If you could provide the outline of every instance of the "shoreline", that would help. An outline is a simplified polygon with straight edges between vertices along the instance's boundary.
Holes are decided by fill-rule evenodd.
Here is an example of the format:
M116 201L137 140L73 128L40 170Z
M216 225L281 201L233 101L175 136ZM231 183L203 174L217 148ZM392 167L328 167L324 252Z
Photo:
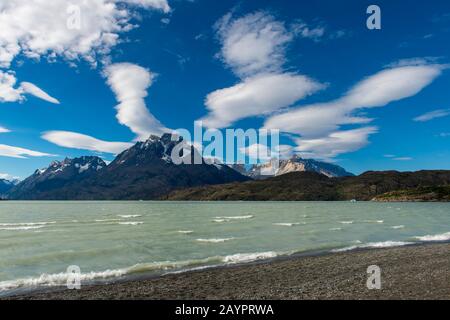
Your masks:
M450 299L450 243L429 243L427 244L415 244L399 247L373 249L359 249L342 252L332 252L326 251L307 252L233 265L216 266L157 275L145 275L133 276L109 283L86 285L80 290L70 290L58 288L45 288L3 297L0 300L172 300L252 300L256 299L267 300L328 299ZM378 265L382 271L382 290L368 290L366 284L368 276L367 268L372 265Z

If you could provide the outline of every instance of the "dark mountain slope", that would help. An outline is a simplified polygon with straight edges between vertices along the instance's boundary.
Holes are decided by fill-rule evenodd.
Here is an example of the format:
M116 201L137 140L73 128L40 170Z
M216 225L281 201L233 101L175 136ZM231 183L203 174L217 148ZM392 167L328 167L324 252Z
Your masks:
M164 198L170 200L263 200L284 201L335 200L335 201L356 199L361 201L373 199L377 196L393 191L404 190L433 186L450 186L450 171L425 171L400 173L395 171L387 172L368 172L356 177L329 178L323 175L309 172L296 172L261 181L252 181L241 184L231 184L215 186L207 188L199 188L177 191Z
M8 193L8 198L13 199L27 199L32 200L44 198L48 194L58 191L66 186L96 174L100 171L106 168L106 164L100 157L80 157L82 158L70 159L66 159L60 162L56 161L52 162L48 168L36 170L34 174L23 181L11 189Z
M0 197L1 199L2 195L6 194L9 190L13 188L14 186L13 182L10 181L5 179L0 179Z

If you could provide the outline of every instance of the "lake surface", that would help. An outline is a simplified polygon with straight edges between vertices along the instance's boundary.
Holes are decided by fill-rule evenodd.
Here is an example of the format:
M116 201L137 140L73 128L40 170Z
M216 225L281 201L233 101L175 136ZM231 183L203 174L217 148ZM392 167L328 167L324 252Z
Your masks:
M247 262L307 251L341 251L364 247L381 247L396 246L426 241L450 241L450 203L397 203L297 202L125 202L0 202L0 295L38 286L63 285L68 281L66 271L69 266L75 265L80 267L83 281L113 280L127 276L152 273L158 274L211 266Z

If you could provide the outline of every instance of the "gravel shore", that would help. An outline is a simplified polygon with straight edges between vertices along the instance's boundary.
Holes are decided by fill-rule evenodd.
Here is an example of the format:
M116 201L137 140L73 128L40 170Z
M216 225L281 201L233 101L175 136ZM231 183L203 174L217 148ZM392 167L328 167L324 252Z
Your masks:
M302 299L450 299L450 244L425 245L327 254L315 256L301 256L259 263L189 272L133 281L95 286L86 286L77 291L59 290L12 297L8 299L65 299L112 299L155 299L159 300L198 299L249 299L293 300ZM367 268L372 265L378 265L382 270L382 290L368 290L366 284L368 277Z

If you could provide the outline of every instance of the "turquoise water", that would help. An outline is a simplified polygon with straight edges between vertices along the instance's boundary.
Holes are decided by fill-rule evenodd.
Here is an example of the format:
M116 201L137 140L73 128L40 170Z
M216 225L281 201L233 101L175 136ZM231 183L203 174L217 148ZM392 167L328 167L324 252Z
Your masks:
M83 281L110 280L141 273L163 273L208 266L246 262L306 251L327 250L333 251L348 250L360 247L382 247L402 245L424 241L441 241L450 239L450 203L397 203L293 202L278 203L272 202L63 202L0 202L0 294L21 288L66 284L67 279L66 269L74 264L81 268Z

